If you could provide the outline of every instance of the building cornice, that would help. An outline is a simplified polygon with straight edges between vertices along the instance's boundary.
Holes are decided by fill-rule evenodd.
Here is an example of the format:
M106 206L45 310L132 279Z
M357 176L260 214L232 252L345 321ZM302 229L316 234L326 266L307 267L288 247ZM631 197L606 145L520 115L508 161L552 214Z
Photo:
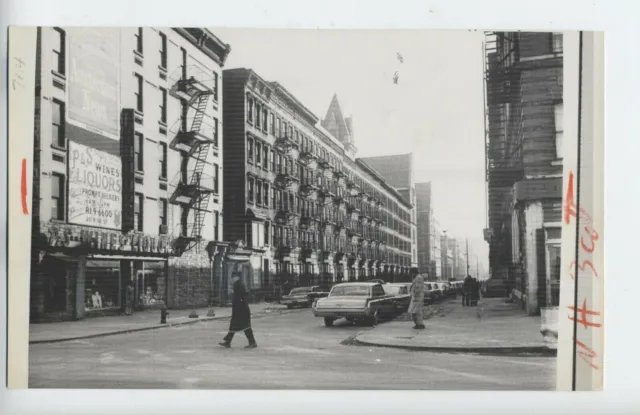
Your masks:
M229 54L231 51L231 47L223 42L208 29L196 28L172 28L174 30L222 67L223 67Z

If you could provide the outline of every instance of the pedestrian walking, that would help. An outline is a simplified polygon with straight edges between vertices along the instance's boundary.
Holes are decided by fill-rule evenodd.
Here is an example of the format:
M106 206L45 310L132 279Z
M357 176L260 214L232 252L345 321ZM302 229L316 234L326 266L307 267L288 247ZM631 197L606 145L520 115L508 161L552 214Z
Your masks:
M236 332L243 331L245 334L250 344L244 348L253 348L257 347L251 326L251 315L248 300L248 292L244 284L241 280L239 274L234 274L232 277L233 284L232 303L232 314L228 333L219 344L224 347L230 347L233 338Z
M411 276L414 277L410 288L411 300L408 311L412 315L414 323L414 329L424 329L425 327L423 323L424 292L424 280L423 276L419 274L417 268L411 268Z
M129 281L127 285L125 296L125 314L128 315L132 315L133 311L134 293L133 281Z
M471 276L467 275L464 280L463 285L462 306L470 306L470 300L471 294L473 290L473 280Z

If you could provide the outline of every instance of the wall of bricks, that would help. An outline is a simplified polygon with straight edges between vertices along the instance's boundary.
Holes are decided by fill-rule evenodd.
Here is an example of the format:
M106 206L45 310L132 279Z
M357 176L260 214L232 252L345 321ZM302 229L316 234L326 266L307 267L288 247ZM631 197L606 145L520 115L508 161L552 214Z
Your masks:
M209 305L211 285L213 268L206 250L207 241L204 241L184 253L179 257L174 257L169 260L167 284L167 307L174 309L205 307Z

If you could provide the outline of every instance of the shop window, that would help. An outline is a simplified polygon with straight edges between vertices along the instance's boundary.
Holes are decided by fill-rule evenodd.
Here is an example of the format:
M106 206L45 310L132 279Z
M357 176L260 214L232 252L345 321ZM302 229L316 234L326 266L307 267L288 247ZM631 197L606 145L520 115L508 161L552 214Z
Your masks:
M135 286L136 304L138 309L142 309L160 306L164 306L164 300L166 291L164 265L162 262L144 262L137 266L140 268L136 271L136 282Z
M144 199L144 195L137 193L135 194L134 211L134 230L141 232L143 231L143 219Z
M88 261L85 267L85 310L90 311L117 308L121 307L120 285L121 287L119 263L110 261Z
M55 37L53 41L52 56L52 69L56 72L61 75L65 75L66 71L65 63L66 45L66 34L64 30L57 27L53 29L53 33Z
M55 220L61 220L61 221L65 219L65 176L61 174L54 173L52 176L51 206L51 218Z
M65 128L66 124L65 115L65 104L58 100L54 99L52 102L52 145L61 148L66 148L66 143Z

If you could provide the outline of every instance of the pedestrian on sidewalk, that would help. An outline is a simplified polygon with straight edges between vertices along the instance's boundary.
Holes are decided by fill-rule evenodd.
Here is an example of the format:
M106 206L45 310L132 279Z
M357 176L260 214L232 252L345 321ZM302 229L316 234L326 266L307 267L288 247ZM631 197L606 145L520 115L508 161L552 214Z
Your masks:
M125 296L125 315L132 315L133 311L134 293L133 281L129 281L127 285Z
M414 329L425 329L423 322L424 292L424 279L422 275L420 275L417 268L411 268L411 275L413 279L410 289L411 296L411 300L408 311L412 316L414 323Z
M245 286L241 280L239 274L235 273L232 277L233 284L232 305L232 314L228 333L219 344L224 347L230 347L233 338L236 332L243 331L245 334L250 344L244 348L253 348L257 347L251 326L251 314L248 301L248 292Z
M468 275L467 276L464 280L463 285L462 302L462 306L470 306L470 300L471 294L473 290L473 281L472 276Z

